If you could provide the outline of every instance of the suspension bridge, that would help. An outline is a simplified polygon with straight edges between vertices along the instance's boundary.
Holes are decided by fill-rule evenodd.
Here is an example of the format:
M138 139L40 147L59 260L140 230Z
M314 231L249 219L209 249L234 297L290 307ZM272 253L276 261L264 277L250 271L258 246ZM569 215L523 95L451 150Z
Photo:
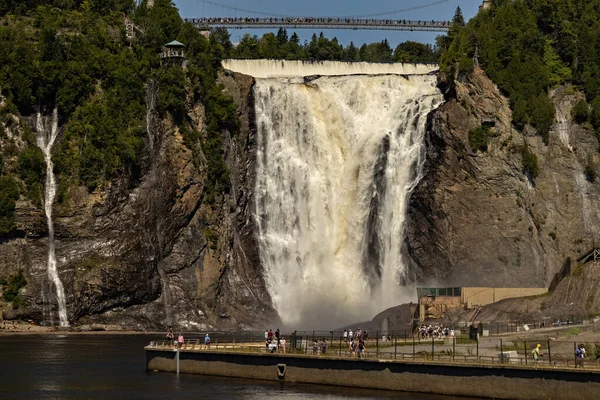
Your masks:
M320 30L331 29L370 30L426 31L441 32L448 31L452 24L451 21L438 21L375 19L351 19L329 18L307 18L301 17L271 18L226 18L215 17L211 18L199 18L185 19L186 22L190 22L197 28L201 30L208 30L212 28L247 29L269 29L284 28Z
M442 20L420 20L401 18L404 13L445 3L450 0L440 0L430 3L408 8L362 15L344 16L293 16L253 10L230 6L208 0L186 0L195 3L196 15L203 15L203 17L184 18L184 21L192 23L198 30L209 30L213 28L244 29L273 29L284 28L322 30L333 29L337 30L342 29L350 30L417 31L446 32L451 28L453 22ZM218 15L209 17L205 15ZM193 5L190 9L194 9Z

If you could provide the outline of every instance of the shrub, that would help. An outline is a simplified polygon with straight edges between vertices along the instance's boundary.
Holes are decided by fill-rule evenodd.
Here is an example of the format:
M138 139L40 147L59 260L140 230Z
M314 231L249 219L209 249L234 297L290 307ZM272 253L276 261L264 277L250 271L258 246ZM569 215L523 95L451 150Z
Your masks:
M19 197L19 189L15 180L9 176L2 176L0 179L0 236L11 232L15 229L14 218L15 202Z
M528 147L524 145L521 151L523 172L527 174L531 179L535 179L538 176L539 172L538 160L536 155L530 151Z
M591 103L591 110L589 114L589 118L591 123L593 127L597 130L600 128L600 96L597 96Z
M590 153L587 158L586 164L584 168L584 173L586 178L590 183L594 183L597 177L596 166L594 162L593 157Z
M469 142L470 146L473 151L479 151L486 152L488 148L488 143L491 136L489 128L481 126L476 128L469 131Z
M548 145L549 139L549 135L550 129L554 121L555 113L555 109L554 105L547 95L546 93L541 93L535 98L534 98L530 105L531 124L537 129L538 133L543 139L544 143Z
M20 289L26 286L27 282L22 270L19 270L18 272L0 280L0 285L4 286L3 287L3 297L5 301L13 302L13 307L17 308L25 303L19 293Z
M589 109L588 105L586 101L582 99L576 103L571 112L572 119L577 123L581 124L587 121L589 116Z

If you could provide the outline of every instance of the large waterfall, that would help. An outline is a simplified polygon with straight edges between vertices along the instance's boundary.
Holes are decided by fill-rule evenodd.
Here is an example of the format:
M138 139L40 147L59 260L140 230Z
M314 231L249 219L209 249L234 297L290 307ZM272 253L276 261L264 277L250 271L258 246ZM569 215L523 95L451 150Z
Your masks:
M302 328L329 328L370 318L383 309L400 304L413 297L412 291L403 290L401 283L406 272L401 253L406 205L411 191L419 181L424 159L423 141L427 115L443 101L433 75L371 75L367 76L322 76L307 82L301 78L257 78L254 90L257 130L256 213L261 261L268 290L283 322L287 325Z
M59 322L61 326L68 326L65 292L62 282L58 274L55 252L54 227L52 216L53 203L55 198L57 186L53 168L52 156L51 154L53 146L58 134L58 112L56 107L53 112L50 127L45 124L41 112L37 113L36 127L37 133L37 146L42 150L46 166L46 178L44 190L44 210L46 215L48 230L48 245L47 268L48 275L55 288L58 307Z

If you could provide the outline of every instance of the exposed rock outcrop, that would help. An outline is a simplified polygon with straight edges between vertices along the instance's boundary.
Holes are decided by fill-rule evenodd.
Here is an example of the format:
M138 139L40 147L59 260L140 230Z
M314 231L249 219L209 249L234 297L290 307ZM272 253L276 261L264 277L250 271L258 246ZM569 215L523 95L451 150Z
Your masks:
M151 105L148 121L150 129L146 144L141 182L133 189L126 182L114 182L110 187L90 193L84 188L73 188L66 203L55 206L56 250L59 274L66 290L69 320L78 323L118 324L131 329L160 329L169 324L185 329L236 328L262 327L276 317L262 279L255 240L252 195L254 188L254 134L251 97L252 78L238 75L222 76L222 81L234 98L241 113L242 130L234 136L224 131L226 161L231 177L231 191L220 195L215 204L208 204L204 197L206 170L199 143L196 154L186 146L177 126L152 114ZM40 207L21 200L16 211L16 220L23 237L11 239L0 245L0 274L6 275L19 269L24 270L29 281L22 294L30 306L7 313L13 316L32 317L43 322L56 317L54 294L46 273L46 240L43 212ZM190 116L199 131L204 135L204 111L202 105L196 103L190 111Z
M480 69L471 76L462 77L456 81L456 95L430 116L427 138L427 158L423 178L411 196L404 249L415 281L443 285L515 287L546 287L567 257L576 255L587 249L600 233L600 183L587 181L583 170L589 156L598 165L598 142L588 128L571 123L570 111L574 103L583 96L569 87L560 87L551 94L557 109L557 120L547 145L529 129L523 134L514 130L508 101ZM491 119L496 122L487 152L476 152L469 147L468 131ZM536 155L539 163L539 176L532 180L523 173L520 149L525 145Z

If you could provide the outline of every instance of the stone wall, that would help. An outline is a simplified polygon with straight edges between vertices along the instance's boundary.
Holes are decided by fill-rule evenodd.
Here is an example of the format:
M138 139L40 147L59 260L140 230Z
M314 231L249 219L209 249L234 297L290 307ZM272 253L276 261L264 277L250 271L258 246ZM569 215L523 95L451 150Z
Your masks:
M179 364L180 372L185 373L288 382L293 383L305 383L449 395L486 397L500 399L520 399L527 400L556 398L557 394L563 399L595 398L600 391L600 373L580 370L539 369L518 367L499 366L452 365L445 363L436 363L365 360L270 354L246 354L230 352L181 351ZM147 369L168 372L176 372L176 351L158 351L146 349ZM285 364L285 373L282 378L278 365Z

